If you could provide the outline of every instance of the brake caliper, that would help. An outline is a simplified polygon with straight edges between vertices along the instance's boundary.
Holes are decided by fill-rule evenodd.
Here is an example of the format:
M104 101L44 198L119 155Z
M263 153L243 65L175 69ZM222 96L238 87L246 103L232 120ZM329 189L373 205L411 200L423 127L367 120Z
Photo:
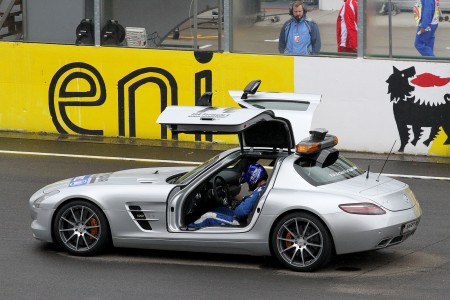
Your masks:
M89 231L92 236L89 236L89 239L93 240L95 236L96 238L98 234L98 228L91 228ZM94 217L92 217L89 222L89 226L98 226L98 222L96 218Z

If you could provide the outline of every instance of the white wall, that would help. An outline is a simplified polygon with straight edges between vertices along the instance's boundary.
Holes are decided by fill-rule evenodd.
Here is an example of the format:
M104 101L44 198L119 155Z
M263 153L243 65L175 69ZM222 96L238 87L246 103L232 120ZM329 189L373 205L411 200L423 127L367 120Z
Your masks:
M328 129L339 137L339 144L341 149L372 152L388 152L396 139L395 151L400 148L399 134L393 112L393 104L388 93L388 85L386 81L393 72L393 67L402 70L414 66L417 75L429 73L450 81L450 69L448 64L412 61L399 61L335 58L296 57L295 66L295 92L302 93L322 94L322 102L318 107L313 118L312 127L323 127ZM426 98L424 105L439 107L438 112L450 124L450 101L443 100L445 94L450 94L450 82L439 87L429 87L423 88L416 86L414 94L420 95L422 100ZM443 145L444 136L442 128L432 145L426 146L422 143L429 135L430 127L424 126L421 138L415 146L408 142L404 153L414 154L450 156L450 145ZM428 109L421 105L424 115L429 113ZM413 137L410 125L410 142ZM450 136L450 130L448 129L447 135Z

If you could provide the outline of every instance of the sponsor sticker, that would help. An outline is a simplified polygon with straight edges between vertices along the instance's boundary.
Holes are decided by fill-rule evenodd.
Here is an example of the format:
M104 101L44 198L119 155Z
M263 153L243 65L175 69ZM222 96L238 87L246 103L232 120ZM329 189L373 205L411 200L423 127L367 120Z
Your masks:
M72 179L69 184L69 187L72 187L84 185L88 183L89 181L90 175L85 175L87 176L79 176Z
M353 167L352 167L348 169L342 171L329 174L327 174L331 177L334 177L343 175L351 172L356 170L358 168L355 166Z
M191 118L199 118L202 120L214 120L225 119L229 117L234 110L232 108L230 109L220 109L213 107L207 107L189 115L188 117Z

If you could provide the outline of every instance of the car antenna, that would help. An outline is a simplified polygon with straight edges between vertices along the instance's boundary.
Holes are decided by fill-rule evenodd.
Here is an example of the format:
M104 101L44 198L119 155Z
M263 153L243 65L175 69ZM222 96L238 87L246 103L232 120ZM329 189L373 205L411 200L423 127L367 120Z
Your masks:
M396 140L394 140L394 143L386 159L380 172L376 181L378 182L382 172L389 158L390 154L391 154L394 147L396 143Z
M366 179L369 179L370 165L369 163L366 173Z

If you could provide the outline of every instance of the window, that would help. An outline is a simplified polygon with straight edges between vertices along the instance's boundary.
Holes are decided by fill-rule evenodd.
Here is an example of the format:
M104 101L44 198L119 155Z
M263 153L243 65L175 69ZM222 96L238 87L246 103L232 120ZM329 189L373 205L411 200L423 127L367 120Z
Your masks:
M302 155L295 163L294 167L299 174L307 181L312 184L318 186L328 184L345 180L362 175L364 173L361 169L351 162L343 157L339 157L336 162L328 167L323 168L320 166L316 165L316 161Z
M415 39L417 30L417 26L413 12L413 6L416 1L410 0L393 0L391 3L390 16L388 1L371 1L365 0L365 10L366 28L365 32L366 40L365 55L369 57L385 57L408 58L421 58L421 55L415 47ZM441 21L435 34L435 41L434 52L437 59L450 59L450 33L450 23L445 21L445 14L450 11L450 0L440 0L440 6L443 13ZM423 57L427 60L431 57Z
M14 0L2 0L0 4L0 41L17 41L66 44L79 44L77 30L83 20L90 20L92 27L88 42L80 44L85 45L152 48L165 49L211 51L224 51L238 53L279 54L279 39L282 25L291 18L289 11L290 1L250 0L44 0L36 1ZM434 57L422 57L415 47L417 27L413 13L414 0L359 0L358 5L358 40L358 53L337 52L336 26L342 1L326 1L313 0L304 2L308 17L318 23L321 39L320 55L348 57L364 56L371 58L401 58L450 60L450 0L440 0L441 20L435 35ZM118 31L106 28L111 23L120 25Z

